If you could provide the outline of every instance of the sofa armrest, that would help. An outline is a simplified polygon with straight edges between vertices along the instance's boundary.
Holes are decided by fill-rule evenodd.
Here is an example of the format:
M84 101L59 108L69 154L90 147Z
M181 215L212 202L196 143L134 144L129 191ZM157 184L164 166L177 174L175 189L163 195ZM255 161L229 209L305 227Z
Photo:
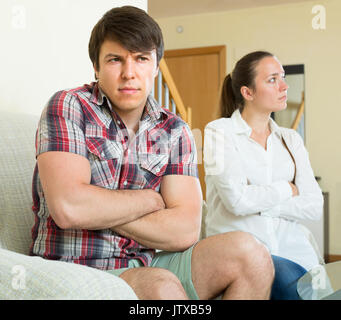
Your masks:
M40 257L31 257L4 249L0 249L0 299L27 299L31 300L36 299L80 299L84 300L89 299L106 299L125 300L138 299L131 287L122 279L111 274L92 268L71 263L47 260Z

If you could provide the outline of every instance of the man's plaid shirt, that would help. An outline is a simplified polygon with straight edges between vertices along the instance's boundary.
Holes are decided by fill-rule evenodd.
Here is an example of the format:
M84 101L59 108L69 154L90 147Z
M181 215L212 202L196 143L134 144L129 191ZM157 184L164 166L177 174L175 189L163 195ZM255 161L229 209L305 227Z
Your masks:
M170 174L197 176L197 163L194 139L186 123L174 114L158 106L156 101L150 96L147 101L135 138L130 139L124 124L113 110L109 101L99 88L97 82L74 89L57 92L49 101L42 114L36 136L36 156L48 151L59 151L75 153L87 157L91 166L91 184L108 189L152 189L159 191L162 176ZM109 229L101 230L60 229L50 216L40 181L37 164L33 176L33 210L35 214L35 223L32 229L33 242L31 248L31 255L37 255L45 258L73 262L105 270L127 267L130 259L139 259L146 267L151 263L155 250L145 247L133 240L125 238ZM97 210L102 210L99 202Z

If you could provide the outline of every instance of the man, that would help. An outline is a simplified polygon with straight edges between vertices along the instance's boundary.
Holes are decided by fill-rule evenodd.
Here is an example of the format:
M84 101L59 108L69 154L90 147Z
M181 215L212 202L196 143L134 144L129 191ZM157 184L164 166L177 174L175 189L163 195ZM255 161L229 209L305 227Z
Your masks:
M202 196L197 176L196 155L194 140L188 127L180 118L159 106L150 94L163 52L163 42L161 30L154 20L143 11L134 7L126 6L108 11L93 29L89 44L89 54L94 67L97 82L74 89L57 92L50 100L42 114L37 133L37 164L33 179L33 196L36 221L32 230L33 240L31 254L53 259L78 263L108 271L123 278L134 290L140 299L211 299L221 294L223 298L264 299L269 297L273 275L273 266L267 250L250 235L240 232L221 234L198 242L201 219ZM163 250L155 254L155 249Z

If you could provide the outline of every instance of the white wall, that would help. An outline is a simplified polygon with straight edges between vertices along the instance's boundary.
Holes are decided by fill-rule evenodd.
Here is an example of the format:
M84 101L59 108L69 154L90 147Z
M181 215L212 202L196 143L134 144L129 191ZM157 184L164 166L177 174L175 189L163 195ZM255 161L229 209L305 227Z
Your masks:
M147 11L147 0L102 0L98 1L88 0L1 0L0 7L0 37L1 41L0 60L0 110L7 110L15 112L25 112L39 115L50 96L57 91L62 89L80 86L94 80L92 66L88 53L88 43L92 28L105 12L114 7L125 5L133 5Z

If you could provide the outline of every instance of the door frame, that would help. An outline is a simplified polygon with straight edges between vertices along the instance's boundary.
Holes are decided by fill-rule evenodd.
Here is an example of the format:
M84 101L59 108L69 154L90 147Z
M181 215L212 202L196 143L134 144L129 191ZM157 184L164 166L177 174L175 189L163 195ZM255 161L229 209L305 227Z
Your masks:
M198 47L194 48L180 49L165 50L164 55L165 58L180 57L190 56L195 55L218 54L219 60L219 72L220 86L221 86L223 82L226 75L226 47L225 45L221 45L219 46Z
M164 54L164 59L171 58L182 58L190 56L217 54L219 63L218 70L219 88L219 92L221 91L221 87L225 78L226 74L226 45L221 45L219 46L197 47L196 48L178 49L166 50ZM204 176L199 176L202 189L203 199L206 200L206 192L205 181ZM203 141L204 135L201 131L201 139L200 143L201 149L200 151L198 147L198 159L199 157L199 151L201 156L201 160L203 159L202 155ZM203 167L203 161L197 164L201 164ZM194 110L191 112L195 112Z

